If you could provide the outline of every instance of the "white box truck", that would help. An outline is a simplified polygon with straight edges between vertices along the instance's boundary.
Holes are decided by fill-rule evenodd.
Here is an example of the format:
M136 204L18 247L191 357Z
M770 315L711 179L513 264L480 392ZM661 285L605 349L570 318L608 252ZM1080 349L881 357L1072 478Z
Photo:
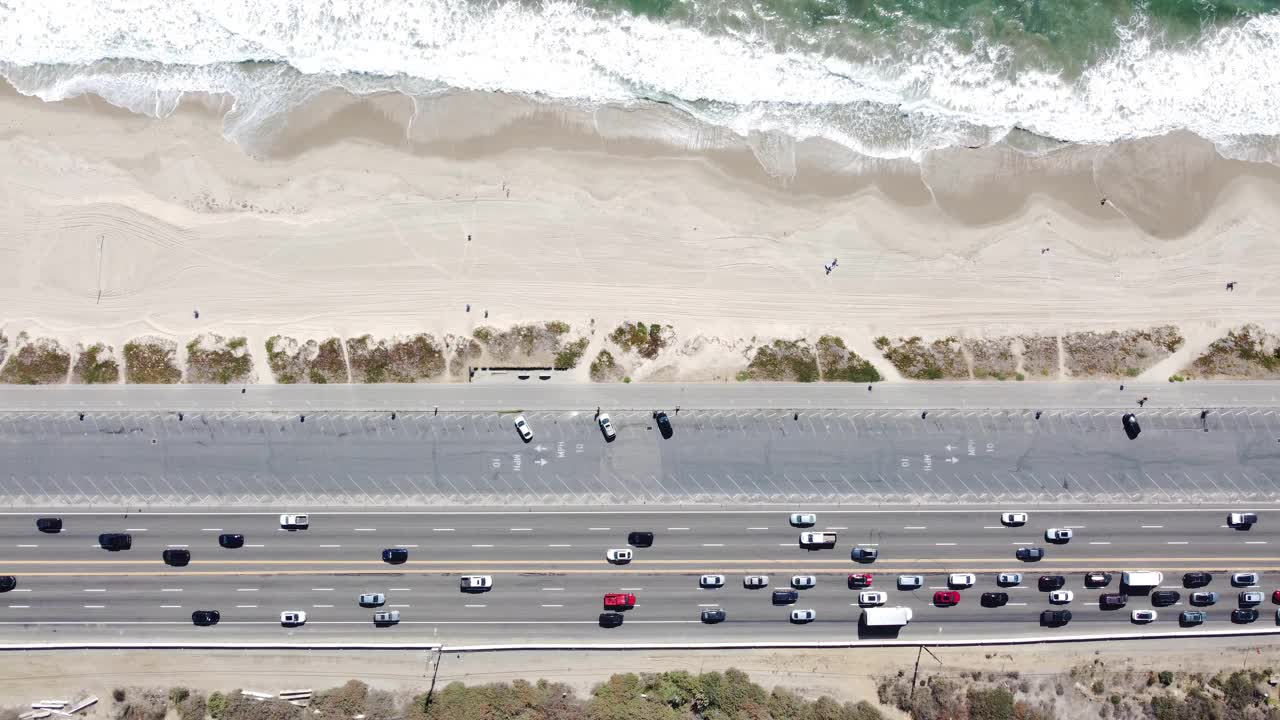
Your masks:
M799 535L799 545L804 546L834 547L837 542L837 534L833 532L806 532Z
M905 607L877 607L863 609L861 618L862 624L868 627L881 627L904 626L908 624L912 618L912 609Z
M1142 588L1152 588L1160 586L1163 581L1163 574L1158 571L1126 571L1122 573L1122 584L1129 587Z

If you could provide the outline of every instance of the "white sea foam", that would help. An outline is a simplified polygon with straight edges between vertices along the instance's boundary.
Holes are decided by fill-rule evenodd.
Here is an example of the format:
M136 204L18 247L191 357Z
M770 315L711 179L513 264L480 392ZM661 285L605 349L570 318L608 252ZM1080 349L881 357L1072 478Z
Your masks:
M567 2L474 4L461 0L219 0L14 0L0 4L0 70L22 91L51 101L90 91L131 110L161 116L173 111L184 92L230 94L237 104L228 126L241 133L271 127L274 119L313 93L339 85L357 93L388 89L420 94L451 88L518 93L576 103L629 103L656 98L740 134L781 133L797 138L822 137L869 155L913 158L934 147L990 141L1015 126L1068 142L1103 142L1188 129L1228 147L1242 147L1239 137L1266 138L1280 133L1280 16L1267 15L1209 33L1189 47L1165 47L1140 24L1116 29L1123 39L1114 52L1071 81L1051 72L1014 71L1008 49L982 46L962 51L944 39L870 63L777 48L774 41L749 29L719 36L657 20L604 15ZM1275 143L1246 142L1252 157Z

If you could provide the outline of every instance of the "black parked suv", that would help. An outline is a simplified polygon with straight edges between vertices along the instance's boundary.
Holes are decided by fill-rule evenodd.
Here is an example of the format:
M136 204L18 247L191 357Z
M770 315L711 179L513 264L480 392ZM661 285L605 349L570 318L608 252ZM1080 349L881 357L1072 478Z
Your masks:
M1188 572L1183 575L1183 584L1185 588L1197 588L1206 586L1212 582L1212 575L1207 572Z
M777 605L793 604L797 602L799 595L797 591L793 590L775 590L772 594L772 604Z
M637 547L646 548L652 546L654 539L654 533L649 531L635 531L628 534L628 544Z
M659 411L654 414L654 418L660 433L664 439L670 439L673 434L673 429L669 417L665 412Z
M1061 589L1065 586L1066 580L1064 576L1058 575L1045 575L1038 578L1038 587L1040 591L1052 591Z
M220 620L220 613L215 610L197 610L192 613L192 623L198 626L209 626L217 624Z
M245 539L242 534L220 534L218 540L219 545L224 548L233 549L240 548L244 545Z
M185 566L190 562L191 556L189 550L185 549L167 549L162 552L162 557L165 564L172 566Z
M598 622L601 627L610 628L617 627L623 624L624 620L624 616L620 613L610 612L600 613Z
M98 536L98 543L101 548L111 551L118 551L130 549L132 540L131 535L124 533L103 533Z
M1072 613L1068 610L1044 610L1040 616L1040 621L1043 626L1056 627L1065 625L1071 621Z
M1169 606L1177 603L1180 599L1180 593L1172 590L1158 590L1151 593L1150 599L1153 606L1160 607Z
M46 533L57 533L61 531L63 524L61 518L51 517L36 519L36 526L38 531Z
M1099 596L1099 608L1105 610L1123 608L1127 602L1127 595L1120 593L1104 593Z
M701 619L703 623L713 624L721 622L725 620L727 616L726 612L722 609L704 609L701 613Z
M17 587L16 578L13 576L0 576L0 593L11 591Z
M400 564L408 561L408 550L404 548L390 548L382 550L382 557L383 561L392 564Z
M1009 602L1009 597L1008 593L1002 592L984 592L981 596L980 601L982 606L987 607L1000 607L1005 605Z

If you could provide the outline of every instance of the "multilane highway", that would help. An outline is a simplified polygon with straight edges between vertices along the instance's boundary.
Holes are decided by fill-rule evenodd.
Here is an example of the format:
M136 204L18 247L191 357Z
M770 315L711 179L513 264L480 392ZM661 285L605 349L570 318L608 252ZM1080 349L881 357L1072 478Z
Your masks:
M846 584L849 572L872 573L872 589L888 592L888 604L912 607L916 618L898 637L903 640L969 639L1013 636L1175 631L1189 591L1149 626L1131 625L1129 610L1151 606L1147 598L1135 595L1123 611L1099 611L1096 590L1083 589L1082 573L1095 570L1114 572L1113 592L1124 569L1162 569L1167 587L1180 587L1182 571L1203 570L1216 574L1210 588L1223 594L1203 629L1275 629L1270 593L1280 576L1274 548L1280 533L1263 510L1261 523L1246 531L1225 527L1225 513L1242 507L1030 509L1030 523L1017 529L1001 525L999 511L1027 509L1016 506L977 510L950 508L857 510L796 507L818 512L817 530L832 530L840 536L836 549L802 550L785 508L752 511L312 512L310 528L299 532L279 529L278 512L307 512L307 507L281 507L254 513L25 513L0 516L0 573L17 577L17 588L0 596L0 631L9 643L100 641L350 641L475 643L796 642L858 639L858 594ZM1056 630L1039 627L1039 612L1052 606L1035 586L1038 575L1062 573L1076 594L1071 625ZM1228 618L1238 591L1227 584L1230 571L1260 571L1267 600L1252 626L1232 625ZM619 629L598 628L602 594L633 591L639 600ZM931 598L950 572L974 572L979 580L954 608L933 607ZM403 618L396 627L374 628L370 610L355 603L361 592L382 592ZM655 532L655 543L622 567L605 562L606 549L627 547L627 533L636 529ZM817 587L800 591L796 605L773 606L769 590L787 587L795 574L817 575ZM134 548L112 553L95 546L100 532L130 532ZM495 588L479 595L459 591L459 575L492 574ZM215 628L192 627L189 614L196 609L218 609L223 619ZM1000 588L1011 594L1009 606L989 610L978 605L979 594ZM34 518L46 514L63 516L65 529L57 535L37 533ZM167 567L160 558L166 548L187 548L193 559L187 567ZM880 560L863 566L850 561L849 550L859 544L879 548ZM1046 558L1037 564L1016 561L1013 552L1025 546L1046 547ZM923 589L898 591L893 578L901 573L926 575ZM303 609L310 618L301 628L280 627L279 612ZM702 625L698 613L709 606L726 609L728 620L720 625ZM1048 527L1072 528L1076 536L1063 546L1044 542ZM409 549L408 563L388 566L379 555L388 546ZM798 626L786 621L792 608L813 608L818 621ZM1014 589L994 586L997 572L1021 572L1025 581ZM770 588L748 591L741 584L744 574L768 574ZM219 533L244 533L244 548L219 548ZM700 589L698 575L725 574L724 588Z

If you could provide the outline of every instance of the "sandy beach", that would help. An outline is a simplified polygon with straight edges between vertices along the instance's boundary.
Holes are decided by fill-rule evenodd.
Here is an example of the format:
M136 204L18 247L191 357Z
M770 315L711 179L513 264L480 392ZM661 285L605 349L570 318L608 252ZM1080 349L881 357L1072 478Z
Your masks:
M1109 146L1076 146L1035 159L1001 146L935 152L923 162L856 160L826 144L807 142L772 149L771 175L760 161L769 146L700 129L670 111L558 110L499 95L456 95L423 107L405 96L325 96L291 114L289 126L255 157L222 137L220 100L191 101L165 120L130 114L91 96L51 104L5 89L0 104L0 330L76 343L104 342L118 349L130 338L155 335L182 343L203 332L247 336L255 349L276 333L300 339L410 334L467 335L478 326L554 320L608 330L627 320L670 324L681 338L708 338L708 366L737 339L838 335L892 381L899 377L871 345L879 335L979 336L1177 326L1188 341L1183 351L1147 373L1160 379L1231 327L1250 322L1274 329L1280 322L1280 245L1273 236L1280 219L1280 172L1273 166L1221 159L1210 145L1187 133ZM662 122L692 150L632 138ZM257 381L272 382L261 351L253 356Z

